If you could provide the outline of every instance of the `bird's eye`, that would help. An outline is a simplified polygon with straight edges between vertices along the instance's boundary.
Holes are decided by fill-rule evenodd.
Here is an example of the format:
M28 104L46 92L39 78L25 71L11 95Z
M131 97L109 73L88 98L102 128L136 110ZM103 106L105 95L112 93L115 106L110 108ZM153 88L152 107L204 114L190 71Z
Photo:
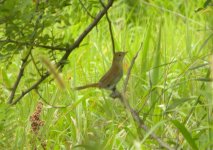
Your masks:
M118 55L121 56L121 54Z

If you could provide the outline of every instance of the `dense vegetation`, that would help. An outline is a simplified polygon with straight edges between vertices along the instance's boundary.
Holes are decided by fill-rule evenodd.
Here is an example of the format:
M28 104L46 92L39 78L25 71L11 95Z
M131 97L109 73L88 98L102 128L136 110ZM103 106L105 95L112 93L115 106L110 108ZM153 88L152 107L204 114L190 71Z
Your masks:
M31 1L11 0L0 0L0 140L0 149L125 149L213 149L213 35L212 0L172 0L168 1L156 0L106 0L102 1L96 0L35 0ZM110 66L112 60L114 47L118 51L128 51L124 61L124 74L116 89L122 92L125 86L124 82L128 81L126 92L124 93L125 101L119 98L113 99L108 91L95 88L91 88L80 91L72 90L77 86L97 82ZM135 56L140 49L137 59Z

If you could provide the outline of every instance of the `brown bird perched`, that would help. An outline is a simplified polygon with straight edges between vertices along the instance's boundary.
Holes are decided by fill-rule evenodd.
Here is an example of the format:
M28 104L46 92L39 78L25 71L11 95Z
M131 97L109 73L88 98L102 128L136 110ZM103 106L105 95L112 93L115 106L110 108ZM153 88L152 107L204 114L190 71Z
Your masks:
M116 86L120 79L122 78L123 74L123 62L124 56L125 56L127 52L116 52L114 55L111 67L110 68L105 74L99 81L98 83L94 83L83 86L77 87L76 86L75 90L80 90L88 88L93 87L101 88L115 91L116 90Z

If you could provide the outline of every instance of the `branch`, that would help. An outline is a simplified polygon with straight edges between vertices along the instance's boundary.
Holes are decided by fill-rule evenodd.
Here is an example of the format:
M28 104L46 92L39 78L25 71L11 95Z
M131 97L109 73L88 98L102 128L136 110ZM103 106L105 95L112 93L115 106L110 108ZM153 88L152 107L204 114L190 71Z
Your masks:
M136 59L138 56L140 50L141 50L143 43L142 41L139 49L136 54L133 58L131 62L131 64L128 70L126 79L124 83L123 93L124 92L125 94L127 87L130 75L132 69Z
M110 34L112 45L113 56L115 53L115 44L113 35L111 21L109 17L108 18L108 14L106 11L106 16L109 27ZM101 4L104 8L106 7L102 1L103 0L99 0Z
M49 75L50 75L47 71L46 74L43 76L35 83L29 88L22 92L22 94L13 101L12 105L14 105L18 102L28 93L32 91L32 90L37 88Z
M122 93L116 90L117 91L113 91L115 92L111 94L112 99L113 98L119 98L119 99L124 106L131 114L131 115L136 123L137 123L139 127L143 129L144 131L148 133L149 132L149 128L145 125L143 121L140 117L138 112L131 107L128 101ZM151 138L155 139L160 145L161 146L165 148L166 149L171 150L175 150L166 143L159 138L156 134L152 132L153 133L150 133ZM139 49L135 56L134 57L131 62L131 65L128 70L127 78L126 78L123 91L125 92L126 91L126 87L128 83L129 77L131 73L132 68L136 59L138 55L138 53L140 49Z
M57 65L57 66L61 71L64 66L64 61L65 63L70 54L75 48L79 47L80 44L83 40L88 34L98 23L112 5L113 4L113 0L109 0L109 1L105 8L99 12L93 21L80 35L75 41L67 50L66 52L61 59ZM20 101L23 97L34 89L38 88L38 86L50 75L47 71L44 76L43 76L36 82L30 87L24 91L22 93L19 97L16 98L12 104L13 105Z
M37 94L40 98L45 104L50 106L52 108L65 108L71 105L73 104L71 104L64 106L57 106L50 104L47 100L43 98L41 94L39 92L37 88L36 90L35 90Z
M27 54L22 61L21 67L18 74L17 78L12 88L12 90L8 100L8 102L10 105L13 101L17 88L23 76L25 68L27 64L27 61L30 55L33 48L33 47L32 45L29 49L28 53ZM31 39L30 39L32 43L35 39L35 36L37 32L38 28L38 24L40 20L41 19L43 14L40 14L37 19L35 25L34 30L32 34Z
M79 47L79 46L82 41L87 35L97 24L101 19L107 12L108 10L112 5L114 0L109 0L109 1L105 8L101 11L99 13L93 21L83 32L77 39L69 48L61 59L58 64L59 69L61 70L64 66L64 61L65 63L67 59L70 54L75 48Z
M32 48L31 48L28 53L22 61L21 67L18 74L17 78L12 88L12 90L8 100L8 103L11 104L15 95L17 88L20 82L22 77L23 77L23 75L27 62L28 59L32 50Z
M84 5L82 1L80 0L79 1L83 8L86 12L88 15L89 16L94 19L96 18L93 16L92 15Z
M4 43L2 42L13 43L19 45L31 46L35 47L33 46L37 47L41 47L42 48L54 50L65 51L68 49L64 47L54 46L43 45L37 44L30 42L26 42L18 41L10 39L5 39L7 40L0 40L0 42Z
M38 67L32 54L31 52L30 54L33 64L34 65L36 70L40 76L42 76L41 72L40 72Z

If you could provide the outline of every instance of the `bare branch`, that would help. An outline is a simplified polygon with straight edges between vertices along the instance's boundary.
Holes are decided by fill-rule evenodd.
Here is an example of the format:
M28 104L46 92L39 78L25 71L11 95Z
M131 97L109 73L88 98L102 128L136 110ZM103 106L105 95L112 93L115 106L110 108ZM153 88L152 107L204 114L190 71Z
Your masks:
M39 85L50 75L48 72L43 76L35 83L29 88L22 92L22 94L13 101L12 105L14 105L18 102L27 94L34 89L36 89L38 86Z
M32 54L31 52L30 54L33 64L34 65L36 70L40 76L42 76L41 72L40 72L38 67Z
M79 1L83 8L86 12L88 15L89 16L94 19L96 18L93 16L92 15L85 6L81 0L79 0Z
M93 21L82 33L77 39L69 48L61 59L58 64L59 69L61 70L63 68L64 64L64 63L67 59L70 54L75 48L79 47L79 46L82 41L87 35L97 24L101 19L107 12L110 7L112 6L114 0L109 0L108 4L106 6L103 10L99 12L95 19Z
M141 43L140 47L136 54L133 58L131 62L131 64L128 70L126 79L125 79L123 91L125 94L127 87L127 85L129 80L130 74L136 59L138 56L140 50L141 50L143 43Z
M19 45L31 46L36 47L41 47L42 48L54 50L65 51L68 49L64 47L54 46L42 45L34 43L29 41L30 42L26 42L18 41L10 39L5 39L7 40L0 40L0 42L4 43L2 42L13 43Z
M113 34L111 21L109 17L108 18L108 14L106 11L106 16L109 27L110 34L112 46L113 56L115 53L115 44ZM101 4L104 8L106 7L104 3L100 0L99 0Z
M12 90L10 96L8 100L8 103L11 104L15 95L15 93L20 82L22 77L23 77L23 75L27 62L28 58L30 55L32 48L31 48L28 53L22 61L21 67L18 74L17 78L12 88Z
M110 35L112 44L113 56L115 53L115 44L113 35L112 28L111 21L108 16L108 13L106 13L106 16L109 26Z
M66 106L57 106L50 104L47 100L43 98L41 94L39 92L37 88L36 90L35 90L38 95L43 102L53 108L65 108L71 105L73 104L70 104Z

